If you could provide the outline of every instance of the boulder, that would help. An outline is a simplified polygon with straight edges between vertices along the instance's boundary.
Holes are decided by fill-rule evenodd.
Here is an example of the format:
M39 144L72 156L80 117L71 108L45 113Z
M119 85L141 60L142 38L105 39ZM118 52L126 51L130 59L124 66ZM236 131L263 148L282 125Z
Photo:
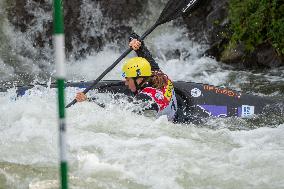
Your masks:
M117 42L125 46L128 37L133 30L131 27L124 25L131 19L136 19L148 3L143 0L123 0L119 1L113 0L84 0L72 1L64 0L64 13L65 37L67 57L72 55L76 58L79 58L93 51L99 51L106 43L113 42ZM51 48L52 44L52 13L53 11L51 1L39 0L16 0L9 2L9 8L7 8L9 22L14 26L16 30L26 35L31 39L32 46L36 48ZM47 18L43 18L38 15L41 11L44 15L41 16L51 15ZM46 56L47 60L49 55L40 54L39 57ZM36 30L40 25L43 29Z
M278 67L283 65L283 60L275 50L272 45L268 43L264 43L258 46L257 46L253 52L247 52L245 51L245 47L243 44L239 44L234 48L226 48L223 52L221 57L221 61L225 63L243 67L248 68L271 68Z
M220 60L221 61L224 63L231 64L236 64L241 63L243 62L243 58L246 56L245 47L243 44L240 44L235 47L229 47L224 50L221 55Z
M137 18L138 14L142 12L146 6L148 1L142 0L97 0L97 1L101 6L103 13L103 15L107 16L113 20L119 23L122 23L128 20L130 19L128 18Z
M205 43L211 46L215 46L218 44L222 44L222 41L227 39L228 25L229 21L227 17L228 15L228 0L203 0L201 6L194 12L190 15L184 17L184 21L187 26L189 33L191 38L200 43ZM212 55L215 56L215 54Z
M215 57L219 61L229 64L235 65L237 67L246 67L250 68L255 67L276 67L284 65L283 57L279 56L274 48L269 44L265 43L257 46L253 52L247 52L244 45L242 43L238 44L234 47L230 46L229 42L232 35L232 31L230 31L230 22L228 18L229 0L202 0L202 5L193 13L183 18L189 32L189 37L197 42L205 44L209 46L208 50L205 53L206 55Z
M256 49L254 53L258 65L268 67L278 67L284 65L283 63L283 59L282 61L281 58L277 53L275 49L269 43L265 43L260 45L256 48Z

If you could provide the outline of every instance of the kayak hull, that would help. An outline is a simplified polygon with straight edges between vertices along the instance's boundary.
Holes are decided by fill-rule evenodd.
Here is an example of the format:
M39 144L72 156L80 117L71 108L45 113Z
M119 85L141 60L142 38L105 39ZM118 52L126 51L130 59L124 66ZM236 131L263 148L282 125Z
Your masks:
M259 114L266 113L271 106L276 103L271 99L264 97L244 93L226 88L218 87L216 86L198 83L181 81L175 81L174 85L177 98L179 115L178 122L192 122L196 119L208 117L248 117ZM133 96L130 90L125 86L123 81L115 80L107 80L99 82L93 89L101 93L109 92L110 93L121 93L129 96ZM93 82L67 82L65 87L74 87L83 89L91 85ZM23 96L27 90L34 86L23 86L17 88L17 96ZM55 88L57 84L51 84L49 88Z

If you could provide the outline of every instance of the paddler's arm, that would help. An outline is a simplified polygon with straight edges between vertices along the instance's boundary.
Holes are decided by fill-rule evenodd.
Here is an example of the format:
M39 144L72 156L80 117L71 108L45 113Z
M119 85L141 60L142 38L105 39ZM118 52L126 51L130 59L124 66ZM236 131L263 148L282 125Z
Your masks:
M140 42L140 46L136 41L138 41L139 37L140 36L135 33L133 33L129 38L129 44L137 54L137 56L142 57L149 61L149 62L151 65L152 71L160 70L159 66L156 62L152 56L150 52L145 45L143 41Z
M104 109L105 105L96 101L97 99L96 97L92 97L88 98L87 95L82 92L80 92L76 94L76 98L77 102L81 102L85 101L94 102L101 107L103 107Z
M89 98L86 96L87 95L82 92L78 92L76 95L75 100L76 98L77 102L82 102L87 100Z

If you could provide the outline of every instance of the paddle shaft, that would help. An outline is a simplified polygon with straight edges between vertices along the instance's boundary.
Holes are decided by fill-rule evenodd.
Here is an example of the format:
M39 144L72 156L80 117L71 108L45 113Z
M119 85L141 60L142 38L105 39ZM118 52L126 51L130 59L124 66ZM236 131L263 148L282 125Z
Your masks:
M113 64L109 67L95 80L94 81L91 86L87 87L83 92L85 94L101 81L102 78L113 69L116 65L132 51L132 48L128 48ZM142 35L139 39L140 41L145 39L159 24L156 23ZM66 108L68 108L78 102L77 101L75 98L74 100L67 105Z
M178 17L182 14L192 11L195 6L199 3L199 5L201 0L180 0L178 1L174 0L170 0L165 7L156 23L141 36L139 40L142 40L147 36L158 26L172 20L177 18ZM85 89L83 92L85 94L96 85L97 85L100 80L108 73L125 57L133 50L130 48L128 48L112 65L108 68L94 81L92 85ZM66 106L66 108L68 108L76 103L77 101L75 98L73 101Z

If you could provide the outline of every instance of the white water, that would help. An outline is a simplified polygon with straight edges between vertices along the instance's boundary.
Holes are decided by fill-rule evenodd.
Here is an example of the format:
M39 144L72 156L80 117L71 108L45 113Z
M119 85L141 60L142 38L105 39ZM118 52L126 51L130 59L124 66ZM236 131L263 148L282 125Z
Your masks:
M131 105L122 101L112 101L109 95L104 94L99 96L109 102L104 109L93 103L86 102L77 104L67 110L68 155L70 188L97 188L169 189L241 189L284 189L284 124L272 122L265 123L264 127L248 130L246 120L238 119L224 119L210 120L204 125L176 125L169 122L163 117L156 119L142 116L131 112ZM20 98L16 98L15 88L0 94L0 188L39 189L45 189L58 188L58 125L57 120L56 89L37 87L28 91L26 95ZM184 33L183 29L173 27L169 24L157 29L146 41L147 46L151 49L163 71L169 75L173 80L182 80L229 86L235 89L242 89L241 85L245 83L250 85L250 78L264 75L247 72L236 72L210 58L201 56L204 48L188 40ZM85 80L93 80L118 58L121 53L114 50L116 44L105 47L103 51L92 55L81 61L69 61L67 66L68 80L74 81ZM0 58L0 66L1 80L6 80L13 76L15 69L4 64ZM273 70L263 76L270 82L283 82L284 71L278 71L275 75ZM121 63L116 68L103 79L121 79ZM70 102L80 89L67 89L66 102ZM176 49L180 49L181 55L175 58L166 56ZM27 68L30 72L38 73L38 66L34 68ZM28 66L32 67L38 62L23 62ZM53 70L49 75L54 76L54 68L48 64L48 70ZM139 34L145 30L144 26L138 29ZM240 127L246 130L235 130ZM270 95L284 95L275 93Z
M220 129L214 130L207 127L188 125L177 125L170 123L163 117L157 120L132 113L130 105L122 101L118 102L110 101L106 108L102 108L90 102L79 103L67 110L68 156L70 173L69 178L71 188L140 188L167 189L198 188L203 189L220 188L279 189L284 187L284 125L272 125L252 130L233 131L228 129L233 123L241 128L244 122L236 120L231 124L228 120L213 120L207 123L211 127ZM58 188L58 128L55 89L37 87L32 89L24 96L15 100L15 89L11 89L0 96L0 120L1 124L0 139L0 183L3 188ZM152 48L157 47L159 53L163 55L164 47L177 41L176 45L182 48L188 48L191 55L188 59L168 59L162 56L157 59L162 69L175 80L182 80L202 82L218 85L225 84L233 72L222 68L215 60L204 57L198 57L202 48L186 40L178 41L181 36L181 32L167 36L153 38ZM68 63L69 80L93 80L120 55L107 48L99 54L88 57L85 61ZM106 79L120 79L120 65L107 75ZM79 89L68 89L66 102L70 102ZM108 100L107 95L100 95Z
M284 184L284 152L284 124L280 125L275 128L261 128L245 131L231 131L226 128L217 130L197 127L193 125L177 125L167 122L164 117L156 120L131 113L122 103L119 105L112 103L104 109L92 103L87 102L78 104L67 110L68 140L68 156L70 172L70 183L73 188L156 188L246 188L269 189L283 188ZM57 146L58 131L56 113L56 91L52 89L39 88L30 91L27 95L15 101L12 90L0 97L1 108L0 159L0 178L6 181L0 183L7 188L57 188L58 151ZM71 100L74 90L68 90L68 100ZM221 125L225 123L220 121L214 123Z

